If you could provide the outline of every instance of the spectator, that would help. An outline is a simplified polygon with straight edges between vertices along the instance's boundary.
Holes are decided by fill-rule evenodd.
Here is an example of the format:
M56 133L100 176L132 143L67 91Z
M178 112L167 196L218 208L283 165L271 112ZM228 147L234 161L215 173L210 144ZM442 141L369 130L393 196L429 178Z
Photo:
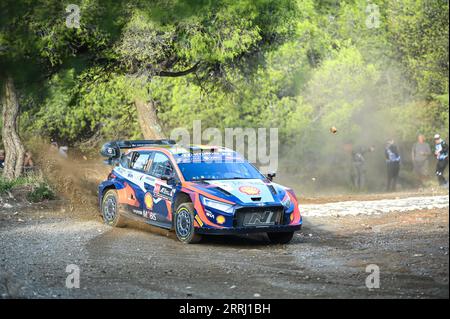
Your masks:
M58 143L54 140L52 138L50 146L51 153L52 152L56 153L58 151L59 147Z
M64 158L68 158L68 146L60 146L59 149L59 155Z
M387 191L396 191L397 180L399 175L400 167L400 160L401 158L399 153L398 148L395 144L393 139L387 140L385 151L385 155L387 166Z
M431 156L431 149L428 143L426 143L424 135L420 134L417 138L417 142L413 145L412 152L412 159L414 170L419 179L423 181L428 175L429 159L430 154Z
M5 155L5 151L2 149L0 149L0 169L3 169L4 167Z
M68 158L68 146L60 146L56 141L52 139L51 142L51 151L55 153L58 153L59 156L63 158Z
M435 155L437 159L436 170L436 175L438 179L439 185L443 186L448 187L448 183L445 178L444 175L445 170L448 164L449 159L448 156L448 146L446 142L441 138L439 134L434 135L435 145Z
M352 151L352 169L351 176L353 185L355 189L360 190L364 189L365 185L366 176L365 159L365 154L368 152L373 152L375 147L364 148L366 147L358 147L356 150Z
M30 151L26 151L25 153L24 160L24 170L25 172L29 172L33 170L34 168L34 164L32 159L32 155Z

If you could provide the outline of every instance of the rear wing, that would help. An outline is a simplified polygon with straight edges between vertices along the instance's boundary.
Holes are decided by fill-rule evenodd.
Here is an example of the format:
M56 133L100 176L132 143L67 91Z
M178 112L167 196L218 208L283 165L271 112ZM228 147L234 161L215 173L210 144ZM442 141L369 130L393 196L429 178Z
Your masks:
M104 162L109 165L116 165L121 155L121 149L128 149L149 146L173 145L177 143L173 140L167 139L159 139L157 140L127 140L113 141L105 143L102 147L100 153L103 156L107 158Z

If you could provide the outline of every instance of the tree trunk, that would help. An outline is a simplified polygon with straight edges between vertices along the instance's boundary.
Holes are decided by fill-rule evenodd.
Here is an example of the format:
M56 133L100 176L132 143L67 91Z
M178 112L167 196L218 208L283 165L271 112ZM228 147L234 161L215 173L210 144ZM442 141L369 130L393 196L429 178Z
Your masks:
M144 137L144 139L160 139L164 138L164 134L163 134L161 126L159 125L154 104L152 101L147 102L147 103L141 100L136 99L135 104L137 112L138 120L140 126Z
M25 150L17 131L19 110L19 105L14 85L13 80L9 75L3 82L3 89L2 100L3 110L2 114L3 118L2 137L3 143L5 147L5 164L3 172L3 176L8 180L12 180L17 178L22 174L24 157Z

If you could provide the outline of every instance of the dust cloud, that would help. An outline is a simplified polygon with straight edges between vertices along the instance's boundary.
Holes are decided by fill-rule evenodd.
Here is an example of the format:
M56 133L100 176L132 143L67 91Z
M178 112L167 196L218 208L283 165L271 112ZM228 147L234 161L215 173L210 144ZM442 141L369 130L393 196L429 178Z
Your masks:
M67 158L63 157L59 154L57 149L52 148L51 144L40 139L34 139L30 147L38 169L42 172L51 186L61 198L68 201L68 207L71 213L76 214L86 214L92 216L98 214L97 190L100 182L105 179L109 171L109 167L103 163L103 160L100 155L87 157L75 149L69 149Z

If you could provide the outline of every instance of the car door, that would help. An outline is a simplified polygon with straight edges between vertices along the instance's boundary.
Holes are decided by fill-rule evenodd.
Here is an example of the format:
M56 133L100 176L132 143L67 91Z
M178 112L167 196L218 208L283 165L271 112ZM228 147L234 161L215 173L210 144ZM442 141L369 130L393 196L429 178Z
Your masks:
M171 225L172 217L171 205L175 191L175 187L171 185L168 185L167 181L161 179L162 176L172 176L177 179L177 177L173 165L167 155L156 151L154 155L149 173L151 177L155 178L154 186L152 190L153 200L153 210L157 217L158 221Z
M153 216L151 206L147 204L152 201L147 198L151 196L151 190L148 185L153 184L152 180L155 180L148 175L148 171L152 161L153 153L152 151L140 151L131 156L131 160L129 164L128 177L127 175L129 181L132 186L136 198L139 203L139 209L133 209L132 212L143 217L151 219Z
M140 210L140 203L137 196L141 187L137 184L138 172L132 168L135 161L139 155L139 153L134 151L122 155L118 166L114 168L114 171L117 175L120 181L123 183L124 187L118 190L119 202L125 206L125 208L131 212L135 213Z

